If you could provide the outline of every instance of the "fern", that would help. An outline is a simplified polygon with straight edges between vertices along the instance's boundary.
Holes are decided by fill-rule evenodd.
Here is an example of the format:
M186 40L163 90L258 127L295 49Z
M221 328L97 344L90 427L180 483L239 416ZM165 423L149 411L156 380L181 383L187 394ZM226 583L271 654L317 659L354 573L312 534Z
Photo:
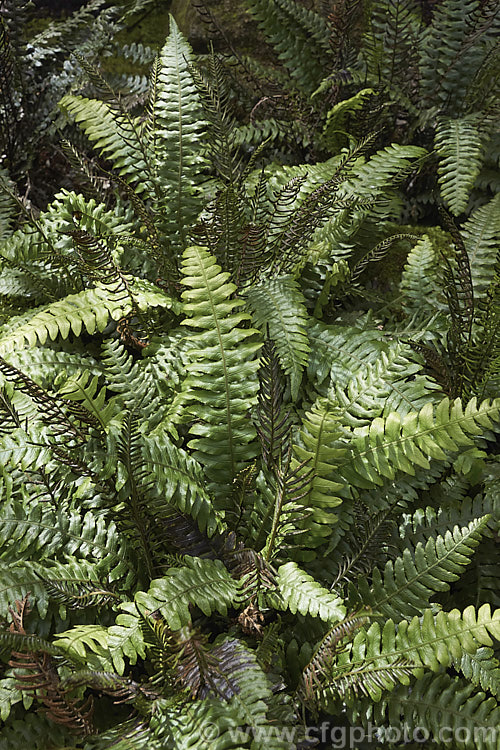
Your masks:
M313 10L297 0L246 0L246 6L271 46L254 60L242 52L239 36L221 31L220 14L195 4L215 34L208 54L195 54L173 20L160 52L127 36L126 26L148 13L154 25L165 16L152 0L131 0L112 8L98 0L24 43L30 10L15 0L3 0L0 27L0 236L0 607L2 747L84 746L89 750L182 747L279 748L307 746L320 714L341 730L376 721L376 744L393 747L392 728L412 727L443 743L441 728L486 732L498 724L500 612L498 590L499 465L497 451L500 370L498 242L494 84L498 14L493 2L444 0L433 7L405 0L316 2ZM445 231L436 226L435 187L458 223L444 215ZM480 734L478 747L496 747L496 737ZM64 171L64 190L53 189L59 170ZM53 140L62 129L63 150Z
M460 576L463 566L467 565L480 539L483 530L488 520L488 515L461 529L457 526L444 537L429 538L425 545L419 541L414 548L408 545L401 556L387 562L383 574L375 567L371 587L363 577L359 579L353 592L353 599L358 603L370 606L376 612L395 619L412 616L420 612L429 602L433 592L447 590L453 580L457 580Z
M155 106L155 115L158 135L162 137L155 144L159 176L163 191L169 198L164 204L166 213L165 230L171 241L182 249L186 247L189 228L201 208L196 192L199 184L203 165L202 144L203 121L200 99L190 73L191 53L189 45L182 36L174 19L170 16L170 34L160 54L160 68Z
M206 615L210 615L215 610L226 613L228 607L238 602L238 590L236 582L232 579L220 561L201 560L193 558L180 568L173 569L165 576L152 582L151 589L147 593L139 592L135 595L137 604L149 611L159 610L172 630L178 630L191 621L189 610L189 604L195 604Z
M269 338L275 342L281 366L286 374L290 376L291 395L293 401L297 400L303 371L307 364L307 357L309 350L306 333L307 316L301 293L292 277L284 276L265 282L253 285L247 294L256 327L262 330L267 327Z
M445 202L456 217L466 209L471 191L482 164L483 139L475 120L474 115L459 119L447 118L439 121L436 130L435 138L436 150L440 158L438 170L441 194Z
M185 401L202 405L201 417L203 421L192 425L191 433L197 436L190 441L189 446L194 452L194 456L206 467L209 478L227 493L230 484L245 463L255 455L254 441L255 432L246 417L248 406L256 402L257 389L251 379L259 364L253 357L261 345L250 340L255 330L241 326L249 317L236 309L244 303L230 297L237 287L228 282L229 274L223 272L205 248L193 247L185 250L183 266L184 283L189 289L183 293L186 313L190 316L183 323L200 330L193 339L197 348L189 351L188 377L183 385Z

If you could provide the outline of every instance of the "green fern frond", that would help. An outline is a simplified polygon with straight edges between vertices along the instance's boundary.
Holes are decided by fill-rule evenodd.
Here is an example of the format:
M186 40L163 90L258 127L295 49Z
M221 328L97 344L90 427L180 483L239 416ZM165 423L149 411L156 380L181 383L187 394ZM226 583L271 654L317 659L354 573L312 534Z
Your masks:
M491 41L488 37L495 31L494 16L496 10L485 6L483 16L477 0L446 0L436 9L431 23L420 39L419 49L420 91L427 106L446 107L449 111L459 114L462 109L467 93L489 52Z
M433 616L431 609L424 609L422 616L416 616L409 622L404 620L396 625L390 618L382 627L376 621L366 630L359 630L351 644L347 644L346 649L338 654L338 666L354 668L368 662L381 665L389 665L399 658L405 658L414 666L416 676L423 677L425 667L435 672L441 671L442 666L449 666L454 659L459 659L464 653L475 654L480 647L493 645L492 636L497 640L500 636L500 611L491 612L489 605L483 605L478 611L472 605L462 612L455 610L447 613L442 611ZM405 684L409 684L410 680L406 676L400 680ZM380 698L381 690L371 696Z
M163 577L153 581L148 592L137 592L135 601L148 612L159 610L171 629L178 630L191 622L190 606L195 605L207 616L216 611L226 614L228 608L234 606L238 603L239 591L237 582L233 580L220 560L206 560L186 557L182 568L173 568Z
M18 501L12 500L0 509L1 522L0 541L5 551L4 558L8 559L8 550L14 552L16 560L33 555L38 559L50 558L56 553L62 555L85 557L105 561L105 565L100 569L110 573L110 580L121 578L130 569L126 559L126 549L114 523L89 511L80 513L57 510L40 503L27 511Z
M378 703L362 698L348 708L348 716L354 723L372 721L379 727L389 724L393 727L406 728L410 736L424 726L429 740L448 743L452 740L454 746L461 750L468 750L471 746L470 739L474 738L474 745L482 750L494 750L497 746L497 731L500 718L500 707L494 699L483 692L477 692L474 686L459 677L453 677L447 674L428 674L412 684L410 693L407 686L401 685L388 695L383 695Z
M255 454L255 431L247 416L247 410L256 403L258 385L255 376L259 362L253 358L262 344L252 341L256 330L242 327L250 317L237 309L244 303L232 297L237 288L229 281L229 273L223 273L213 257L205 248L195 246L185 250L183 264L184 284L189 289L182 294L185 304L185 311L188 316L182 323L201 331L189 337L196 347L189 350L188 376L183 386L185 400L191 403L191 414L198 420L191 426L191 434L198 436L189 442L195 458L206 467L207 475L221 491L227 492L236 475Z
M477 301L484 298L487 290L491 283L497 259L498 248L500 241L500 195L496 195L489 202L475 210L462 227L461 231L469 258L474 289L474 296Z
M329 34L327 25L322 17L291 0L273 0L269 3L259 0L246 0L247 6L286 67L290 69L290 75L303 90L309 93L315 90L323 77L324 69L328 65L329 51L328 42Z
M282 608L287 608L294 614L298 612L303 615L310 614L330 623L342 620L346 612L340 597L336 596L323 587L308 574L299 568L293 561L279 567L277 575L277 583L281 599L277 599Z
M69 402L79 404L89 412L89 418L104 429L113 415L115 410L111 404L106 403L106 388L99 388L99 375L92 376L88 370L84 370L74 374L69 378L64 380L58 384L58 396Z
M139 139L141 123L138 119L134 122L116 111L111 104L106 102L68 94L61 99L59 106L66 115L79 125L96 150L110 161L121 177L134 185L135 190L140 194L146 190L151 191L150 177L148 177L149 165L145 160L143 147ZM138 181L137 176L142 174L142 178Z
M383 350L375 365L368 364L364 367L360 367L356 376L349 381L345 387L335 386L334 379L328 393L334 411L342 423L354 427L359 427L380 416L396 411L402 415L417 410L442 395L437 384L421 373L421 365L411 362L407 357L407 348L397 344L387 348L387 354Z
M30 316L30 320L12 331L0 339L0 355L20 348L35 347L39 343L43 345L48 340L53 341L60 336L65 339L72 333L79 337L84 328L89 334L104 331L110 319L117 321L125 317L131 312L132 304L129 297L125 297L121 291L114 295L106 286L99 285L94 288L85 290L77 294L73 294L44 307ZM141 310L151 306L165 306L169 308L174 304L171 298L152 284L142 279L136 279L130 286L133 297Z
M462 655L461 659L454 662L455 668L461 672L470 682L478 688L489 692L498 699L500 696L500 664L494 653L494 649L487 647L481 647L473 655L465 653Z
M479 173L483 159L483 136L479 129L476 116L472 115L458 119L444 118L438 120L435 136L435 146L440 159L438 170L441 194L445 202L453 214L457 216L465 211L476 178Z
M383 573L376 567L373 572L371 585L361 576L352 591L353 599L356 603L370 606L374 611L396 621L403 617L411 617L423 610L435 592L448 590L451 582L459 579L463 569L468 563L480 541L483 532L489 520L488 516L472 521L462 529L456 526L444 536L430 537L426 543L418 542L413 548L408 539L402 556L387 562Z
M367 427L358 429L343 457L340 452L336 461L336 476L342 477L351 484L363 488L370 488L383 483L383 477L393 480L398 470L414 476L416 466L426 469L430 467L429 459L445 460L447 454L456 452L462 447L474 445L474 437L482 434L485 429L490 430L498 420L500 403L485 401L478 406L474 398L468 403L464 413L460 399L451 402L446 398L434 407L430 402L417 412L411 412L404 416L394 413L383 419L378 417Z
M408 255L401 278L400 287L403 308L408 315L422 313L423 307L429 315L445 310L445 302L440 288L438 272L440 265L440 257L430 237L424 235L415 245Z
M299 436L294 445L294 452L300 462L306 462L304 472L313 472L309 490L303 499L304 506L312 510L312 519L307 521L309 533L308 544L318 543L322 537L330 534L332 523L338 521L333 509L340 505L347 491L343 484L335 480L334 473L338 451L336 445L342 434L342 429L337 418L332 404L327 399L318 399L304 418Z
M155 109L157 131L156 156L159 183L165 197L163 209L167 215L163 222L170 243L183 250L188 242L189 231L202 207L196 191L202 180L202 170L205 163L203 155L203 135L205 126L200 98L190 72L192 64L192 54L190 46L180 32L174 19L171 15L169 36L159 55L160 62Z
M255 325L265 335L267 328L269 338L274 342L280 361L281 367L290 378L292 401L297 400L303 372L307 365L307 359L309 348L306 332L307 326L307 315L302 294L295 279L291 276L283 276L254 284L246 294L252 312Z

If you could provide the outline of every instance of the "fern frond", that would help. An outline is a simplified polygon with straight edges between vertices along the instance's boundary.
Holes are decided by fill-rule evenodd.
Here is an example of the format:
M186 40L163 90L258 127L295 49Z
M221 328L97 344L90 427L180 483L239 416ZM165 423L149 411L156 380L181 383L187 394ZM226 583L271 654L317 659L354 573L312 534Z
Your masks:
M18 501L13 500L4 505L0 511L2 521L0 541L6 553L9 548L15 550L16 558L34 556L39 560L52 557L55 553L66 554L72 557L77 554L83 558L88 557L99 560L106 558L106 565L100 569L109 571L111 580L120 578L130 569L125 556L126 550L115 525L107 519L95 515L90 511L80 513L57 510L40 503L27 511ZM3 556L8 559L7 554Z
M113 167L123 179L132 184L138 193L142 193L146 190L151 191L151 180L149 164L145 161L143 148L139 139L138 130L140 126L139 119L135 122L121 114L117 113L110 103L93 99L68 94L61 99L59 106L66 115L79 125L95 149L112 163ZM137 179L140 174L142 179Z
M408 255L401 278L400 289L402 296L402 307L408 315L422 312L423 307L429 315L444 310L445 306L443 295L440 287L438 274L440 263L440 256L431 239L428 235L424 235L415 245Z
M102 332L106 327L110 318L117 321L130 314L132 307L130 299L119 292L114 296L107 287L99 285L94 288L85 290L77 294L73 294L44 307L31 315L29 320L0 339L0 355L4 354L19 348L34 347L39 343L44 345L47 340L53 341L59 336L66 340L70 333L79 336L84 328L90 335L97 331ZM140 309L144 309L150 306L172 306L172 299L153 285L143 279L136 279L131 286L131 292Z
M358 374L350 380L345 387L336 386L334 378L328 393L333 410L344 425L359 427L382 415L397 411L401 416L418 409L441 396L439 386L429 378L421 374L421 366L407 359L407 349L398 344L387 347L387 353L382 351L376 364L358 368Z
M475 210L462 227L461 231L466 249L469 257L475 299L480 300L484 298L487 290L491 283L497 259L498 246L500 242L500 196L496 195L489 202Z
M190 72L192 61L191 48L180 32L174 18L170 16L169 35L159 57L161 67L158 74L157 97L155 103L155 113L157 130L156 155L159 182L163 196L167 196L162 205L166 215L163 228L171 244L183 250L188 243L189 231L201 209L197 188L202 180L202 170L205 164L203 140L204 124L200 98Z
M302 294L295 279L290 276L283 276L261 282L252 286L248 291L246 295L253 313L254 325L265 334L267 329L269 338L274 342L280 361L281 366L285 373L290 376L290 382L292 401L297 400L303 372L307 365L307 357L309 350L306 332L307 326L307 315Z
M388 695L383 695L378 703L361 697L348 710L349 718L355 723L359 720L363 722L370 720L380 727L389 724L393 727L406 727L406 731L411 734L424 726L429 740L441 742L452 737L455 746L461 750L467 750L470 745L469 738L474 738L474 743L486 750L494 750L497 744L497 729L500 718L500 707L494 699L481 692L477 692L474 686L459 677L453 677L447 674L428 674L411 685L411 693L405 685L398 686ZM443 734L444 726L450 729Z
M345 615L346 611L341 598L336 596L323 587L308 574L299 568L297 564L292 561L279 567L277 575L277 583L281 598L280 607L287 608L293 613L299 612L303 615L310 614L330 623L342 620Z
M334 469L338 452L335 446L343 431L336 417L331 403L325 399L317 399L311 410L305 414L300 433L294 445L294 452L300 462L304 462L304 472L312 472L309 490L303 499L304 506L312 510L311 519L307 521L308 531L308 545L318 544L322 537L330 534L332 525L338 518L332 510L341 504L346 491L344 485L334 480Z
M479 129L476 116L472 115L458 119L444 118L438 120L435 136L435 146L440 159L438 170L441 194L445 202L453 214L457 216L465 211L476 178L479 173L483 159L483 137Z
M500 664L497 658L495 658L493 649L488 647L480 647L474 655L464 653L461 658L454 661L454 666L458 670L476 687L489 692L498 699L500 696Z
M316 89L323 76L324 67L328 65L329 51L328 41L329 37L328 27L321 16L303 7L292 0L271 0L269 4L263 0L246 0L247 6L285 66L289 68L291 76L304 91L310 93Z
M219 560L206 560L186 557L183 567L170 569L164 577L154 580L148 592L138 592L135 598L138 605L150 612L159 610L171 629L178 630L191 622L190 606L195 605L207 616L216 611L226 614L228 608L238 603L238 585Z
M460 398L451 403L447 398L437 404L435 410L430 402L418 412L411 412L402 418L395 412L384 419L376 418L367 428L359 428L343 458L339 455L336 461L336 474L357 487L370 488L382 483L382 477L394 479L397 470L415 476L415 466L429 469L429 458L444 460L449 452L457 452L461 447L474 445L474 436L482 434L484 429L490 430L497 420L500 403L485 401L477 407L475 399L471 400L463 412Z
M181 322L200 331L189 337L196 347L189 350L188 376L183 386L186 401L196 404L191 411L198 421L191 426L191 433L197 436L188 443L195 457L206 467L207 475L223 492L227 492L236 475L255 454L254 440L255 432L247 417L247 410L257 401L257 385L255 375L259 365L254 356L261 343L251 341L255 333L254 329L243 327L249 316L237 310L244 302L231 297L237 288L229 281L229 273L223 273L213 257L205 248L195 246L185 250L183 264L184 284L189 289L182 293L188 318Z
M433 616L431 609L425 609L422 616L416 616L409 622L404 620L397 625L389 618L382 627L375 621L368 629L358 631L352 643L347 644L346 649L338 654L338 666L354 669L369 661L380 665L393 663L395 659L406 658L414 667L416 676L423 676L424 667L436 672L441 671L442 666L449 666L455 658L461 658L463 653L475 654L481 646L491 646L493 642L491 636L498 640L500 633L500 611L491 612L489 605L483 605L478 611L472 605L462 612L455 610L448 613L442 611ZM372 697L380 697L381 690L371 693ZM400 680L405 684L410 684L407 676Z
M418 542L414 547L410 545L410 540L406 540L406 547L401 556L387 562L383 573L376 567L373 572L371 585L361 576L355 585L356 593L352 592L356 603L369 606L376 612L396 621L403 617L411 617L423 610L435 592L448 590L451 582L458 580L464 567L468 564L478 544L489 520L488 515L470 522L462 528L456 526L443 536L431 537L426 543Z

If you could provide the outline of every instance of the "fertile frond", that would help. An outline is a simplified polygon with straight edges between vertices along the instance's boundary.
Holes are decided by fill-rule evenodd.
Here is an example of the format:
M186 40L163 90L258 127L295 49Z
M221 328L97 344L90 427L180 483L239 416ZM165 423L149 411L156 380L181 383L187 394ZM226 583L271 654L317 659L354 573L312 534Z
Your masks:
M267 339L262 347L259 374L260 389L259 387L257 414L258 418L257 430L261 443L263 462L268 466L278 464L280 458L287 454L291 433L291 420L290 413L283 407L283 394L285 386L275 347L271 340Z

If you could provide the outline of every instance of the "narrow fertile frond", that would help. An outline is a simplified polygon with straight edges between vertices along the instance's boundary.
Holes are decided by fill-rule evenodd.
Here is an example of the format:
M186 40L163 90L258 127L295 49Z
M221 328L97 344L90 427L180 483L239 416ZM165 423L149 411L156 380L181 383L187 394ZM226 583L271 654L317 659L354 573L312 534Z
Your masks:
M260 389L259 387L257 414L259 422L257 426L257 431L261 444L263 461L268 466L277 465L279 461L287 452L291 435L291 418L290 414L283 405L283 394L285 385L283 381L283 376L274 344L271 340L267 339L262 347L259 374Z

